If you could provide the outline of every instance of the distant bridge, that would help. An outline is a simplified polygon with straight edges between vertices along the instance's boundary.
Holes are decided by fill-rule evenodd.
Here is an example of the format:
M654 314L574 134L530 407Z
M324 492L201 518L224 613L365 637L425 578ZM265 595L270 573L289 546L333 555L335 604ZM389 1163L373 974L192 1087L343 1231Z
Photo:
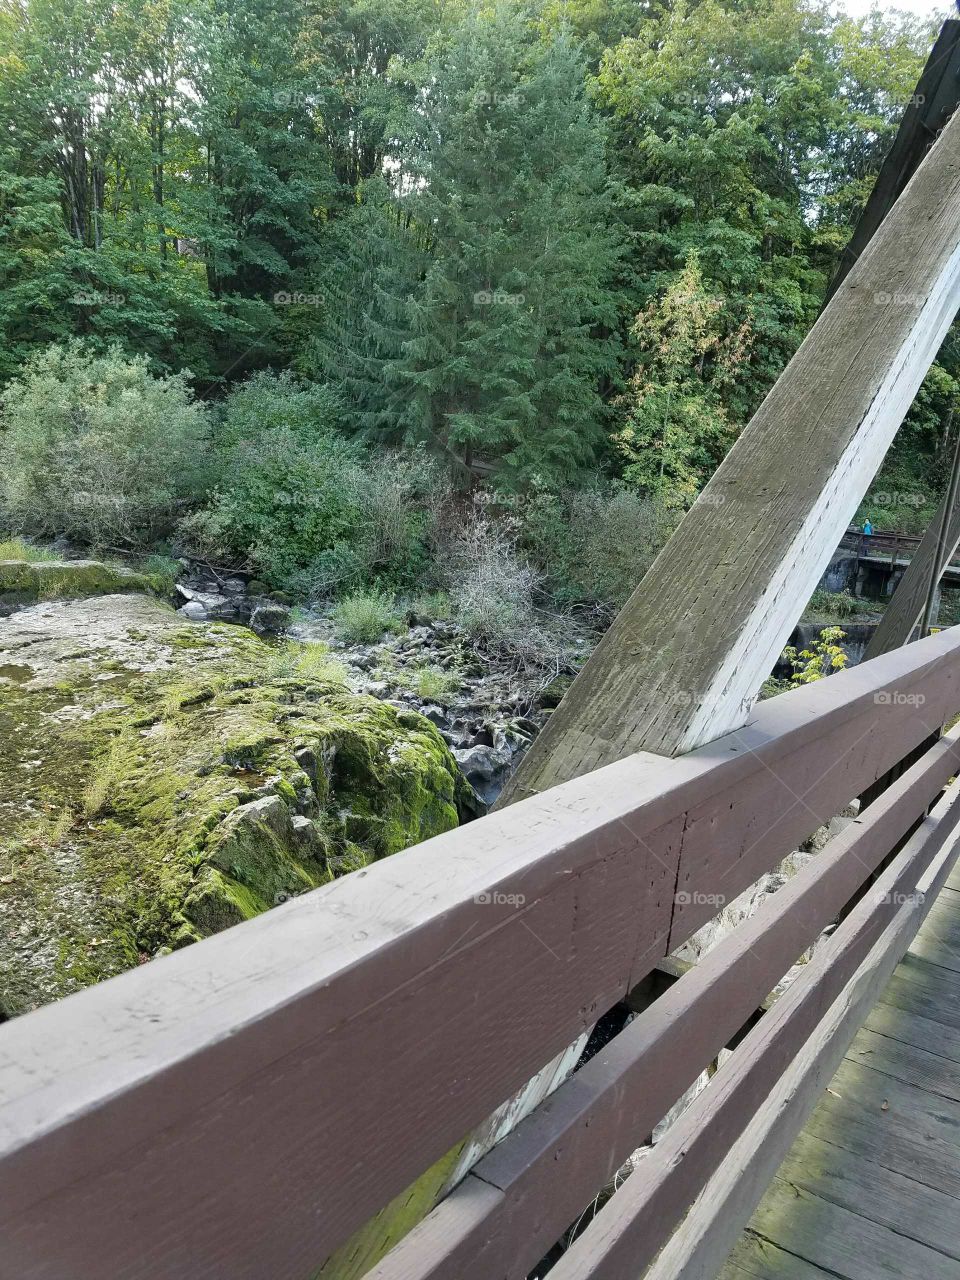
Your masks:
M855 595L888 596L892 594L923 541L920 536L897 531L875 531L869 535L853 526L845 533L838 549L851 552L858 562L856 572L850 575L849 585ZM960 556L955 551L942 571L940 579L941 585L960 588Z

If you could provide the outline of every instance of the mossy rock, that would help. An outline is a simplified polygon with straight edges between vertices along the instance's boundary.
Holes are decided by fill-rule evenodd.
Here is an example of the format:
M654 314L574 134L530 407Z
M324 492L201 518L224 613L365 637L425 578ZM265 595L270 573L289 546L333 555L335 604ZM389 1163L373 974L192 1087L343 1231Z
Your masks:
M277 664L275 649L242 628L221 624L185 624L169 607L144 596L117 596L38 605L5 620L0 637L0 1015L14 1015L267 910L290 897L455 826L469 791L433 724L333 682L289 673L289 663Z
M2 560L0 564L0 612L8 612L25 604L43 600L64 600L119 593L155 591L161 594L163 589L158 579L120 566L97 561L44 561Z

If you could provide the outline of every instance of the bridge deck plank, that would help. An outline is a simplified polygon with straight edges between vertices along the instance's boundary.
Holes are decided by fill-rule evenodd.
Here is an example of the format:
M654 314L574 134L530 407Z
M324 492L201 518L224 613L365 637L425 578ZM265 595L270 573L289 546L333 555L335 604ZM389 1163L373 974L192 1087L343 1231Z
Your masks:
M730 1256L720 1280L817 1280L822 1276L854 1280L873 1280L878 1275L911 1280L960 1280L960 1071L960 875L955 871L848 1053Z

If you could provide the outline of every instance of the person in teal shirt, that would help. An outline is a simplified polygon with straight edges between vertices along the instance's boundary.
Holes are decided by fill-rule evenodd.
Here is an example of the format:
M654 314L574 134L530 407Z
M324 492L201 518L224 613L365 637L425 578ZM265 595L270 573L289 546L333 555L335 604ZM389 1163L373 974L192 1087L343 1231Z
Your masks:
M868 517L867 519L865 519L862 527L862 531L865 536L870 536L873 532L873 527L871 522Z

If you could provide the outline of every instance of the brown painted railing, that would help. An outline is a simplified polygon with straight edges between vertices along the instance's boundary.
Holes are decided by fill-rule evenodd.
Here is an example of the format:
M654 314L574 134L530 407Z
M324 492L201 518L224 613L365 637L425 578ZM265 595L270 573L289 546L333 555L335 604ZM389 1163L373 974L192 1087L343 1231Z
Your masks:
M677 760L639 754L346 877L223 934L0 1027L0 1276L18 1280L308 1280L329 1255L645 977L662 958L960 710L960 628L760 704L745 728ZM957 732L940 739L852 825L522 1122L370 1274L382 1280L524 1277L862 885L881 876L554 1269L555 1278L636 1276L666 1243L655 1270L666 1277L679 1250L709 1275L738 1220L835 1052L907 942L952 862L958 808L947 782L960 764ZM784 1123L763 1129L771 1104Z

